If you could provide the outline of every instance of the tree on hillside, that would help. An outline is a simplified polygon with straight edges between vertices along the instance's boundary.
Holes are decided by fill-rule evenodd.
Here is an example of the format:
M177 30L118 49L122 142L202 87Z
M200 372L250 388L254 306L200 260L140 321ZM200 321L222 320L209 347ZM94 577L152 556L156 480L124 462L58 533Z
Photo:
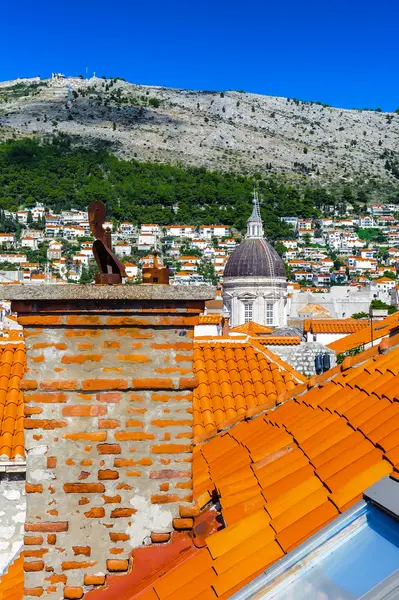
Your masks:
M396 279L396 273L395 273L391 271L384 271L384 272L383 276L394 280Z

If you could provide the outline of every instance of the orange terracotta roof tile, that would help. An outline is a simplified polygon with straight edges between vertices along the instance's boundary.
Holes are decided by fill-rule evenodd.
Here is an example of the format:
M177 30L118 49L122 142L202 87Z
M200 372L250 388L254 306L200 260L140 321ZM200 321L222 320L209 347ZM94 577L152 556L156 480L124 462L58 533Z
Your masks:
M200 383L194 392L193 405L194 427L194 437L198 439L205 434L214 434L225 427L227 422L247 416L249 411L259 407L270 408L276 405L278 396L294 389L296 385L304 380L303 376L272 353L254 340L246 341L233 339L229 340L216 340L204 341L196 339L194 345L194 371Z
M371 343L371 339L375 341L393 334L391 333L399 327L399 312L397 312L380 321L374 321L372 329L373 331L373 336L371 337L371 327L364 327L353 333L327 345L331 349L340 354L361 346Z
M369 319L352 319L331 319L315 320L306 319L304 322L304 332L318 333L332 333L330 334L343 333L349 334L360 330L369 325Z
M24 443L24 403L22 391L19 389L20 381L23 375L25 364L25 352L23 344L7 343L0 346L0 460L19 460L25 458Z
M3 574L0 579L0 600L22 600L24 595L24 580L23 557L19 555L14 562L9 565L7 570Z
M300 345L300 340L299 336L264 336L261 341L265 345Z
M259 324L253 321L237 326L230 328L230 332L240 333L244 333L251 336L255 336L273 333L273 329L264 325Z

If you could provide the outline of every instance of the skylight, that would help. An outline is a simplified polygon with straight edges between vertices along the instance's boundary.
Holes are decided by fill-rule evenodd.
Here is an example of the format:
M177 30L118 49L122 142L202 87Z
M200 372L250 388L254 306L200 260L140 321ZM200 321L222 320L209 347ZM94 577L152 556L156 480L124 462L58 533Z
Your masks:
M391 504L399 490L399 483L390 478L385 478L365 493L366 502L359 502L356 506L288 555L234 596L235 600L253 599L260 600L362 600L397 598L399 593L399 522Z

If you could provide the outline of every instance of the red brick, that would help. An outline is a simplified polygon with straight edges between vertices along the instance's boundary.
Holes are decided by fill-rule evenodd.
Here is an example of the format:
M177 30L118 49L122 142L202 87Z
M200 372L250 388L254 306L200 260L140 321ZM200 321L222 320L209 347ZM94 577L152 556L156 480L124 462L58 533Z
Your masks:
M86 315L82 316L78 315L79 316L75 315L71 316L66 316L66 325L73 326L77 325L78 326L87 326L100 325L101 321L100 317L96 315Z
M60 521L61 522L51 521L53 522L27 523L27 521L24 525L25 532L50 532L48 533L57 532L64 532L68 531L68 522L64 522Z
M23 379L25 380L21 380L19 386L21 390L32 390L37 389L38 385L38 382L35 380L31 380ZM25 335L26 337L26 333L25 331Z
M96 395L96 400L100 402L111 403L117 403L121 400L122 394L118 392L112 392L108 393L100 393Z
M101 493L105 491L104 485L100 483L65 483L64 486L64 492L67 493Z
M177 518L173 519L173 527L177 530L185 530L192 529L194 522L195 521L191 518Z
M168 378L134 378L132 381L132 387L138 389L170 389L170 390L174 389L174 384L172 379Z
M82 390L90 390L97 391L104 390L124 390L128 388L128 382L124 379L89 379L87 380L83 380L82 385Z
M42 571L44 568L44 562L43 560L40 560L36 561L25 561L24 564L24 571L27 572L35 572Z
M193 349L193 342L174 342L170 343L150 343L151 348L158 350L188 350L188 351Z
M111 511L111 518L118 518L129 517L133 515L137 512L137 510L132 508L117 508Z
M39 536L24 536L24 544L27 545L41 545L43 542L43 537Z
M22 325L38 326L42 325L46 326L61 325L62 323L62 317L60 316L40 315L42 316L31 315L27 316L18 316L18 322Z
M48 457L47 460L47 468L56 468L57 462L57 461L56 457Z
M134 428L135 427L143 429L144 428L144 424L142 421L135 419L130 419L126 421L126 427L130 428Z
M50 545L55 545L57 538L56 534L48 534L47 537L47 543Z
M40 381L40 388L50 390L75 390L78 388L78 384L77 380L73 379L61 380L60 378L55 380L44 380Z
M43 587L37 587L33 588L24 588L24 596L27 597L40 597L43 595L44 591Z
M119 474L118 471L116 471L109 469L105 469L103 470L99 470L98 473L98 479L101 480L114 480L119 478Z
M110 559L106 561L107 569L111 572L118 572L127 571L129 566L129 560L124 560Z
M84 579L84 585L90 586L93 585L104 585L105 581L105 575L93 575L85 574Z
M64 337L68 338L83 337L97 337L102 335L102 331L98 329L79 329L75 330L70 330L65 332Z
M98 363L103 360L103 354L77 354L75 355L64 355L60 361L64 364L84 364L87 362L93 362Z
M104 501L105 504L114 503L120 503L121 501L121 497L118 493L118 495L112 496L103 495L102 497Z
M74 586L65 586L64 589L64 598L68 600L79 600L83 597L84 591L82 587Z
M192 426L193 422L191 419L175 420L171 419L167 419L163 420L158 419L156 420L151 421L151 425L162 428L165 427L175 427Z
M67 582L67 576L64 574L54 574L46 578L50 583L54 584L61 583L66 584Z
M25 485L25 489L26 493L42 493L43 489L43 488L42 484L37 484L33 485L26 482Z
M151 496L150 501L151 499L151 504L164 504L178 502L181 500L179 496L175 494L155 494Z
M94 345L94 344L87 342L81 342L77 344L77 347L80 352L81 351L89 350L93 349Z
M36 393L25 394L25 402L46 403L46 404L51 403L64 403L68 400L68 395L62 392L34 392Z
M24 425L25 429L38 429L51 430L65 427L68 425L66 421L60 420L39 419L35 419L25 418Z
M74 433L64 434L64 439L68 439L76 441L83 440L98 442L106 441L107 437L107 432L94 432L92 433L82 432L79 433Z
M110 540L114 542L124 541L128 541L130 539L130 535L125 533L109 533Z
M191 478L191 471L178 470L172 469L164 469L159 471L152 471L150 474L150 479L174 479Z
M30 407L25 405L24 408L24 416L26 416L26 417L38 414L42 414L43 413L43 409L38 407Z
M106 340L108 341L104 341L102 345L102 348L107 349L116 349L120 348L120 342L118 341L112 341Z
M114 438L119 441L125 441L134 440L138 441L145 440L151 440L155 439L155 434L150 433L138 432L129 432L123 431L121 432L115 432L114 434Z
M89 557L91 554L91 547L89 546L73 546L72 549L74 553L75 556L79 555L83 555Z
M63 407L62 412L62 416L76 416L85 417L104 416L107 412L107 407L102 406L88 405L83 406L77 405L75 406L67 406Z
M188 389L192 389L196 388L199 384L199 380L195 377L180 377L179 382L179 389L183 390Z
M86 569L94 566L98 563L91 561L93 562L87 561L66 561L61 563L61 567L63 571L67 570L80 569Z
M119 361L134 363L147 363L152 361L148 355L134 354L130 354L124 355L118 354L117 357Z
M164 543L169 541L171 536L170 537L170 533L151 533L151 539L152 543Z
M114 429L120 426L120 421L116 420L106 420L100 419L98 422L98 427L101 429Z
M93 507L93 508L89 510L90 511L84 513L86 518L102 518L105 516L105 512L103 508L101 507Z
M151 452L157 454L168 454L187 453L191 453L192 449L192 445L169 444L160 445L152 446Z
M99 454L106 454L104 455L111 454L120 454L121 452L121 448L119 444L99 444L101 445L97 445L97 450Z

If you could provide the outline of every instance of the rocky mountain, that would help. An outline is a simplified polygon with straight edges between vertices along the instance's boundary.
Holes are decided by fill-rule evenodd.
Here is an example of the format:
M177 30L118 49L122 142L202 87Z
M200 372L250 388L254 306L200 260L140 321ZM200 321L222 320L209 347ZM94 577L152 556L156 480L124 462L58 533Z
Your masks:
M43 80L36 79L10 81L0 84L0 139L27 136L45 136L60 132L76 137L78 142L97 147L105 144L120 157L149 161L201 166L219 170L232 170L245 173L256 172L288 173L297 176L307 175L314 180L332 181L376 181L397 183L399 178L399 114L362 110L344 110L312 102L246 93L242 91L215 92L197 91L131 84L119 79L106 80L97 78L86 80L76 78Z

